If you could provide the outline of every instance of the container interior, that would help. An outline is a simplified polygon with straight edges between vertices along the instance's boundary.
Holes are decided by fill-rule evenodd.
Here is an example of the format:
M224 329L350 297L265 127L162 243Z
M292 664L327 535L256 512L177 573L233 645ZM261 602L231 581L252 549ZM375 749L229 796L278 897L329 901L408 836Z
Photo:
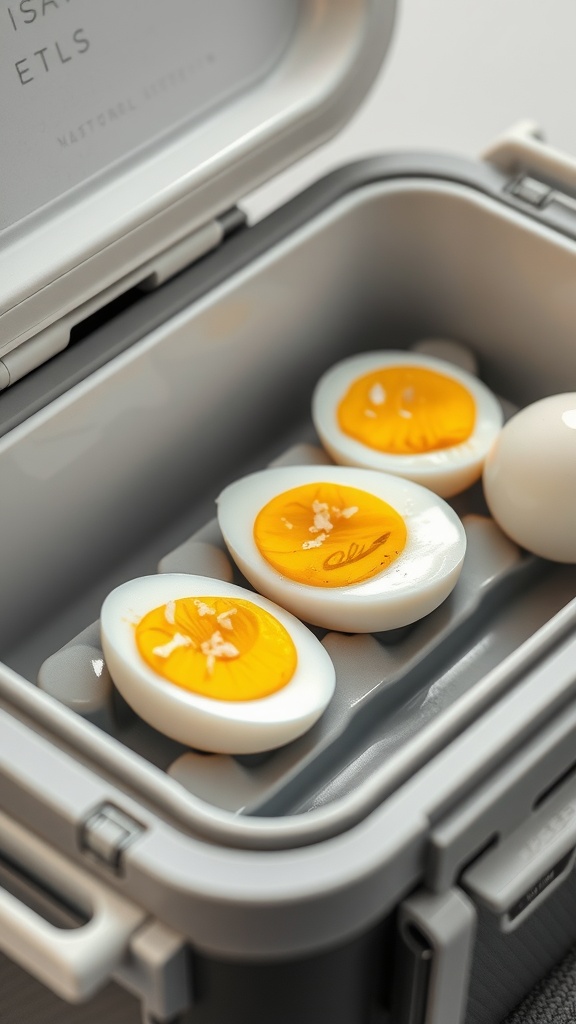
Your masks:
M172 319L3 438L0 443L2 494L0 653L5 664L79 713L165 773L165 784L238 816L296 815L362 793L363 784L377 780L382 798L468 724L462 700L483 688L478 712L509 687L506 659L537 634L544 651L557 613L576 596L576 567L555 565L526 554L504 537L488 516L480 484L451 501L469 534L463 577L449 599L423 621L390 634L353 636L317 630L337 667L337 698L310 733L276 752L249 757L199 754L169 740L138 719L116 694L102 662L97 621L102 600L118 582L159 570L218 573L225 553L214 518L214 500L225 483L273 461L297 464L330 461L320 449L308 413L312 389L321 371L346 354L380 348L405 348L425 337L449 337L469 346L479 359L481 377L503 400L506 412L542 396L571 389L576 367L573 339L576 322L576 245L465 186L422 180L376 184L349 195L216 290Z

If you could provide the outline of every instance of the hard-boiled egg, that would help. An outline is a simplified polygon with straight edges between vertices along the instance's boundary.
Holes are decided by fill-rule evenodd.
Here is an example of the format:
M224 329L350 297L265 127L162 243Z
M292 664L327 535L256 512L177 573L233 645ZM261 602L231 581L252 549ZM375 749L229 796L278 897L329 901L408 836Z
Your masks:
M235 561L252 586L309 623L347 632L373 632L391 629L416 621L438 606L451 593L460 573L466 546L465 531L455 512L434 493L408 480L373 471L347 467L302 466L273 468L249 475L228 486L218 498L218 520L225 541Z
M336 462L393 473L424 485L443 497L449 497L463 490L480 477L485 457L501 427L503 418L500 404L487 387L471 374L449 362L416 352L391 351L364 353L340 362L327 371L317 384L312 401L312 416L321 441Z
M101 633L104 656L113 681L132 709L156 729L189 746L212 752L244 754L272 749L295 739L311 727L324 711L334 691L335 677L332 661L321 643L302 623L264 598L224 581L183 574L166 574L135 579L118 587L105 599L101 614Z
M531 552L554 561L576 563L576 393L563 393L537 401L516 414L503 428L486 460L483 479L485 497L491 513L504 532L519 544Z

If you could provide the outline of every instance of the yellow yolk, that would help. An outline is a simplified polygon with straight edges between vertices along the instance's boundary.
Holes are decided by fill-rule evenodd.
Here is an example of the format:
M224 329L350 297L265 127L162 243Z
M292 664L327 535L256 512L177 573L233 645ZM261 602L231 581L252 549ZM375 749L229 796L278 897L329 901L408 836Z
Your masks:
M398 556L405 546L407 534L405 522L396 510L382 500L367 492L351 487L322 482L296 487L273 498L257 515L254 526L254 540L263 558L283 576L302 584L319 587L344 587L363 582L383 572Z
M296 647L284 626L268 612L249 601L207 596L198 598L184 598L169 602L147 613L135 627L135 641L140 654L149 667L169 682L195 693L226 701L245 701L264 697L282 688L293 676L297 662Z
M376 370L355 380L338 406L337 415L339 426L344 433L371 448L394 455L409 455L444 449L460 444L469 438L474 428L476 416L475 402L469 391L457 381L434 371L416 366L405 365Z

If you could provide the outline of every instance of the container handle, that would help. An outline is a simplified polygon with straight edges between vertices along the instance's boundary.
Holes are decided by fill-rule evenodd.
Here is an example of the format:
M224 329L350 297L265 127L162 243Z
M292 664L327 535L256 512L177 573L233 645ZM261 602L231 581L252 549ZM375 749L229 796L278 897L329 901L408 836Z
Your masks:
M495 140L482 154L482 158L507 174L527 173L544 179L557 186L563 186L576 193L576 159L546 143L540 127L534 121L524 120L514 125Z
M468 993L468 982L476 929L476 912L472 903L457 887L442 893L435 893L422 889L401 904L399 916L398 985L395 997L397 1001L393 1018L401 1024L460 1024L464 1017Z
M74 929L61 929L53 925L11 893L0 887L0 950L62 998L70 1002L80 1002L89 998L106 983L125 957L131 937L144 922L145 912L111 890L104 884L74 864L0 812L0 844L2 852L12 863L22 867L23 871L43 880L46 886L62 895L63 900L80 907L91 916L86 924Z

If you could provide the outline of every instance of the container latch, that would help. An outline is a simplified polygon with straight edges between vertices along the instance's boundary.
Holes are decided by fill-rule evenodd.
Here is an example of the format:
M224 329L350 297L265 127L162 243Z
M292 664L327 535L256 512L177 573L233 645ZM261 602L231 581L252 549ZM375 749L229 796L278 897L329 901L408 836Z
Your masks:
M83 826L80 845L101 863L117 872L121 870L122 854L144 831L144 827L115 805L109 803L101 806L90 816Z

